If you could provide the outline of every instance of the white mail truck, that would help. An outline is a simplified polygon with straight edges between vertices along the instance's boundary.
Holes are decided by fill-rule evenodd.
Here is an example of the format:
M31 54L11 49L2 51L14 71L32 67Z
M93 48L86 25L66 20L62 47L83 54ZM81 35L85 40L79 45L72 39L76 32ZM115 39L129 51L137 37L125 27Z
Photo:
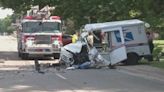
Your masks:
M145 30L145 23L142 21L137 19L133 19L131 20L127 20L110 22L100 23L87 24L84 26L84 30L88 32L92 32L94 36L94 44L93 44L99 51L102 55L104 54L105 56L117 61L120 60L126 64L131 65L137 64L139 60L143 57L146 57L151 56L150 50L149 48L148 41ZM125 47L125 50L119 50L119 48L120 48L124 49L121 47ZM122 42L122 39L124 39L124 42ZM122 54L126 54L127 55L122 55ZM125 53L121 52L124 51ZM114 57L109 57L112 56Z

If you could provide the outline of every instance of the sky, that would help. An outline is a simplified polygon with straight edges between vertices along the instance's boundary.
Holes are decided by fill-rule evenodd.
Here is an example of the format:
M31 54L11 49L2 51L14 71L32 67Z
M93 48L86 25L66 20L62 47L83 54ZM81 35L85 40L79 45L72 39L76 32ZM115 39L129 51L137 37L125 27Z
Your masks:
M10 9L2 9L0 6L0 19L2 19L6 17L8 16L6 15L12 15L13 13L14 12Z

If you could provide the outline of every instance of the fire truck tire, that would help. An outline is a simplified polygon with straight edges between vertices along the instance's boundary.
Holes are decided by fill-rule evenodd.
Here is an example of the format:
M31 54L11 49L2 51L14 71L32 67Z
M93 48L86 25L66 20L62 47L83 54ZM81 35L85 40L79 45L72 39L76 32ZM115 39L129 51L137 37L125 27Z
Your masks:
M61 54L57 53L56 54L55 53L53 57L55 58L53 59L59 59L60 55Z
M21 53L19 51L18 53L18 57L21 57Z
M28 59L28 54L26 53L22 53L21 55L21 59L26 60Z
M125 60L125 64L128 65L134 65L138 64L139 58L140 57L136 54L134 53L131 53L127 54L127 60Z

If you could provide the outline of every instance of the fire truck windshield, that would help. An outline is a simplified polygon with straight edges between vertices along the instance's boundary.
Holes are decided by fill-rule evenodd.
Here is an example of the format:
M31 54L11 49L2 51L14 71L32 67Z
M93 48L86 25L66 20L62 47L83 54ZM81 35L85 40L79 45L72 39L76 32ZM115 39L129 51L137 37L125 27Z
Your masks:
M60 32L60 23L54 22L26 22L22 24L22 31L26 33L32 33L41 32L45 32L49 33L53 32L57 33Z

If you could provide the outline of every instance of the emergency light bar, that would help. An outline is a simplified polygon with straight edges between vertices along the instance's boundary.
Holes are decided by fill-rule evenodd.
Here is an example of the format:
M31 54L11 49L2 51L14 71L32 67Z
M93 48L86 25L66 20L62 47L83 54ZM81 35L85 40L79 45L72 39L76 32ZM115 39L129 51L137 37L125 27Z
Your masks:
M24 19L31 20L35 19L33 20L38 20L40 19L32 16L25 16ZM50 20L59 20L62 19L58 16L52 16L51 15Z
M51 20L56 19L54 20L59 20L62 19L58 16L51 16L50 19Z
M24 19L32 20L33 18L33 16L25 16Z

